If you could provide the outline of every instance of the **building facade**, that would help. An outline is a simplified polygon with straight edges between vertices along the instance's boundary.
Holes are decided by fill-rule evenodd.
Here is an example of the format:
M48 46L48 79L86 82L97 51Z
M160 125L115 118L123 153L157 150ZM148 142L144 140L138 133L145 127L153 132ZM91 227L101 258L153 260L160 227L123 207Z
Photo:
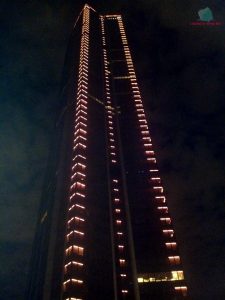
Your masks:
M71 36L65 63L63 95L62 100L64 108L57 123L57 137L53 147L54 157L51 170L57 170L52 178L47 180L38 222L36 238L34 245L30 280L27 299L34 300L39 299L50 300L89 300L152 299L169 300L182 299L188 295L174 231L165 196L150 135L144 107L123 22L121 15L99 15L90 5L85 5L77 19Z

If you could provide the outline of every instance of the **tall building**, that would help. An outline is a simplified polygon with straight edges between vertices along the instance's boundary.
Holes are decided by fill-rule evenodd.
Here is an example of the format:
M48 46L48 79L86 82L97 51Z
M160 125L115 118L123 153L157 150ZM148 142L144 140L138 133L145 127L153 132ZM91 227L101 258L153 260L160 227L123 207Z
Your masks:
M28 293L28 299L62 300L119 300L123 299L138 300L167 300L182 299L187 296L187 289L171 218L169 212L150 135L149 129L123 22L121 15L99 15L90 5L85 5L77 19L70 40L66 57L62 95L62 110L57 125L57 134L50 157L51 165L46 180L34 246Z

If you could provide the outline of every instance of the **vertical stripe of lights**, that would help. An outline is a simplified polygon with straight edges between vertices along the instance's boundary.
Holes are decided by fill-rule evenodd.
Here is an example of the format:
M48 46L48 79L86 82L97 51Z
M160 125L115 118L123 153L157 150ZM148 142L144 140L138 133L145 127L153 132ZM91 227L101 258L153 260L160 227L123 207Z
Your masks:
M137 125L139 129L140 134L140 138L143 150L146 160L149 165L149 172L150 174L149 179L153 188L153 191L156 202L156 208L159 213L160 222L162 226L162 232L165 238L165 246L168 250L169 254L168 258L168 262L173 265L180 263L180 258L176 254L177 245L174 239L174 230L172 229L171 218L169 215L168 207L166 203L166 198L164 194L164 190L161 183L161 179L159 175L159 171L157 167L155 154L152 149L152 145L149 130L145 113L141 96L137 81L134 67L125 31L123 23L121 16L117 16L117 19L122 42L123 48L128 70L128 73L130 80L134 103L137 120Z
M107 137L108 143L108 148L110 168L113 174L110 179L110 186L112 198L112 212L114 244L116 265L116 271L118 286L117 292L125 299L129 292L129 280L127 272L128 263L127 260L127 238L125 220L124 218L125 214L125 208L121 188L121 175L117 172L120 162L118 158L119 154L118 143L117 139L116 128L115 111L113 110L110 89L110 71L108 67L109 63L107 55L106 42L105 29L104 18L103 16L100 17L101 23L103 52L105 82L106 104Z
M86 233L85 230L85 213L86 205L85 201L86 195L86 159L87 137L87 128L88 92L88 64L89 42L89 25L90 7L85 4L83 11L82 28L80 52L79 66L78 83L76 99L75 119L72 166L68 213L66 239L64 275L63 289L66 295L65 297L75 297L73 299L80 299L80 294L82 294L82 289L84 289L84 278L83 274L84 262L83 258L85 250L85 244L84 242Z

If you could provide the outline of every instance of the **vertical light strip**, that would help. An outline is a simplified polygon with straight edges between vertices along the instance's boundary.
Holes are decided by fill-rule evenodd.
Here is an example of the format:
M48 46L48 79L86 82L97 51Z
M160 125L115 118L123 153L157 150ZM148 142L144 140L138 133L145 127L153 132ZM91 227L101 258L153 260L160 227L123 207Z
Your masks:
M76 297L71 299L79 299L85 284L82 271L84 267L84 262L83 257L86 250L85 247L85 213L86 205L85 201L86 197L86 166L87 138L88 92L88 67L89 45L89 29L90 7L85 4L83 11L81 40L77 91L76 100L75 121L73 147L73 153L71 179L69 198L68 216L66 238L65 260L64 271L64 280L63 284L64 292L71 297Z
M113 232L115 244L114 244L116 264L116 272L118 284L121 288L116 292L124 296L129 293L129 280L127 272L128 262L126 258L128 256L127 251L128 251L125 240L127 239L125 226L124 213L125 212L124 203L120 186L121 182L120 176L114 172L115 173L110 179L110 186L112 198L112 208ZM108 148L107 150L109 154L110 170L117 169L120 164L118 157L119 153L116 129L115 112L112 105L112 101L110 89L110 71L108 67L109 63L107 55L106 43L105 28L104 18L102 15L100 18L101 22L102 38L103 51L104 73L105 82L106 104L106 111L108 144Z
M121 16L117 16L118 25L121 36L123 48L128 69L128 73L130 80L134 103L140 135L140 139L143 147L143 151L149 166L151 186L153 186L154 195L156 202L156 207L159 213L160 218L160 222L162 226L162 230L163 234L167 240L165 243L165 245L169 252L168 261L173 262L179 265L179 260L171 260L170 257L174 250L176 251L176 243L173 238L174 238L174 232L171 226L171 219L169 215L168 208L166 204L166 199L163 188L161 183L161 179L158 174L158 170L156 167L156 160L154 151L152 149L152 144L146 117L141 96L137 81L136 75L126 35L123 23Z

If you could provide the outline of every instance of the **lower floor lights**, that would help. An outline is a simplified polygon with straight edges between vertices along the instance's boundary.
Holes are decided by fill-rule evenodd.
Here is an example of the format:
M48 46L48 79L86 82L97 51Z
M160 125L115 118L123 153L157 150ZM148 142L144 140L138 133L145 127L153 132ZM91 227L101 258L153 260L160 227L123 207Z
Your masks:
M154 282L173 281L179 281L184 280L184 276L183 271L179 270L179 271L164 272L152 273L140 274L137 279L138 283L150 283Z

